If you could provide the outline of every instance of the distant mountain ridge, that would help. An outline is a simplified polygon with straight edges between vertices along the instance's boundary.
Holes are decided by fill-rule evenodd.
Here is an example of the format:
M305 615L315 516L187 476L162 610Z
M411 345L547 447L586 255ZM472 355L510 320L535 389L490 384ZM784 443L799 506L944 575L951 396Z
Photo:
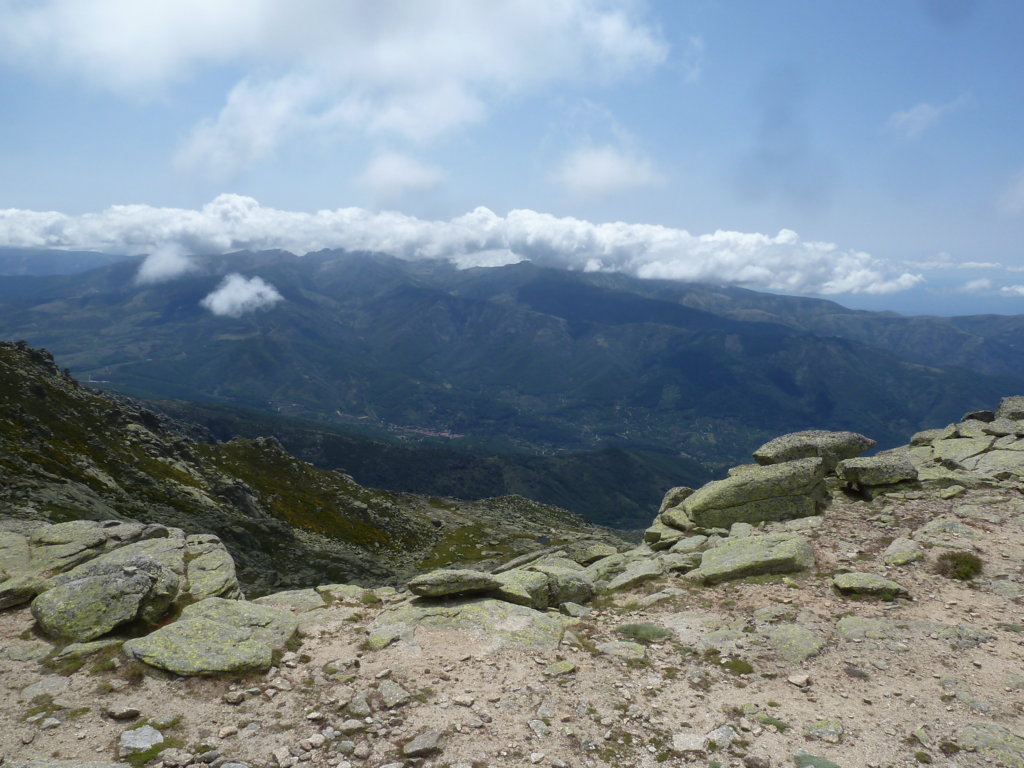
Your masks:
M324 251L300 257L274 250L204 257L200 269L163 284L140 286L133 281L139 260L128 260L78 275L6 279L0 283L0 336L48 347L79 376L135 395L239 405L304 418L394 440L426 440L414 430L461 434L444 447L473 452L560 455L609 447L700 462L709 477L737 462L765 439L787 431L812 427L862 430L885 447L899 444L924 425L957 420L962 413L1024 388L1019 317L917 318L848 310L831 302L771 295L733 288L634 279L623 275L567 272L527 264L459 270L446 261L404 261L379 254ZM262 277L285 298L271 309L234 318L214 316L198 303L230 272Z
M18 247L0 247L0 276L30 275L37 276L75 274L124 260L128 256L89 251Z

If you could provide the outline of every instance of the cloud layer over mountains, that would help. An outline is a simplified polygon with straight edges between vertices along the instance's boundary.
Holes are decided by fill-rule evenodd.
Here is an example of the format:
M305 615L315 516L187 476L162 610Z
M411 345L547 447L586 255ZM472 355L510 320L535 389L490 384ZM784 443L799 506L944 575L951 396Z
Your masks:
M383 252L405 259L447 258L461 267L500 265L528 259L538 264L574 270L620 272L644 278L730 283L754 288L806 294L887 293L908 289L924 279L919 275L903 272L865 252L841 248L832 243L803 240L796 232L785 229L774 235L725 231L694 235L685 230L647 224L599 223L525 210L512 210L504 217L482 207L450 220L423 220L402 213L351 208L304 213L264 207L252 198L224 193L198 210L132 205L113 206L104 211L76 216L16 209L0 210L0 246L90 249L113 253L150 254L139 271L139 282L158 282L182 274L195 266L189 255L279 248L300 254L326 248Z

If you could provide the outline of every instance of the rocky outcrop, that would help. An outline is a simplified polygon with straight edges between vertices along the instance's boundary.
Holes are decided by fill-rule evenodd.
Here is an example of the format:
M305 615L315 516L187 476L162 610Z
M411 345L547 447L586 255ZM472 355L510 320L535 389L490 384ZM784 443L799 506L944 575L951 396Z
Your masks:
M0 604L8 607L32 600L32 610L43 632L66 641L81 642L93 640L126 625L155 626L168 613L189 603L216 595L233 599L242 598L232 558L215 535L186 535L179 529L130 522L81 520L58 524L5 521L0 537L0 565L4 579L0 584Z
M917 471L906 452L892 452L879 456L848 459L837 462L836 475L851 488L857 490L867 487L892 485L900 482L917 480L918 475Z
M824 461L825 472L831 472L839 461L853 458L876 445L875 441L860 434L846 431L836 432L821 430L807 430L787 434L773 439L754 451L753 456L757 463L763 465L775 464L805 458L819 457Z
M771 465L753 465L743 468L726 479L710 483L697 490L682 503L681 508L696 526L706 528L727 528L736 522L755 523L815 515L823 505L826 498L824 485L825 465L821 458L804 458Z
M407 584L408 589L415 595L430 597L439 597L477 593L493 591L499 588L500 584L497 578L488 573L462 569L444 569L429 572L413 578Z
M814 566L814 555L809 541L801 535L782 533L727 540L718 546L705 552L700 565L692 574L707 585L750 576L790 573L805 570Z
M123 645L125 655L151 666L182 675L201 675L270 669L274 651L282 651L298 627L298 621L291 613L275 608L244 601L210 598L185 607L178 620L144 637L130 640Z
M919 481L926 486L941 488L957 485L974 488L986 485L996 486L1005 481L1020 482L1024 476L1024 396L1012 396L1002 400L991 422L968 418L944 428L919 432L912 437L910 446L904 451L907 459L916 468Z

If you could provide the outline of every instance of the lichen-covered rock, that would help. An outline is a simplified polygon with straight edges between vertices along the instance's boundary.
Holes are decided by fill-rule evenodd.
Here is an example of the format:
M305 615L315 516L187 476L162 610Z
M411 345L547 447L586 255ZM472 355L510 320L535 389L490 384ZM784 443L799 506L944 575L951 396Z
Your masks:
M29 601L48 589L98 573L108 574L111 568L129 563L139 555L159 562L161 570L145 602L140 608L140 619L149 623L157 622L175 600L179 605L209 596L241 597L232 558L216 536L205 534L186 537L180 529L120 520L79 520L58 524L37 523L24 531L0 530L0 609Z
M260 605L268 605L290 610L297 613L301 613L326 607L327 602L321 592L313 587L308 589L288 590L267 595L257 598L251 602Z
M636 563L614 578L607 584L607 589L612 591L628 589L639 584L660 577L665 571L665 565L658 559L651 559Z
M905 537L899 537L894 539L883 553L882 557L884 562L889 565L901 566L922 560L924 557L924 551L922 547L912 539Z
M596 648L603 654L629 661L637 661L643 659L646 655L645 648L641 644L629 641L609 641L603 643L597 644Z
M501 585L498 579L492 574L464 569L440 569L417 576L410 580L407 585L410 591L417 595L427 597L435 597L486 592L497 590Z
M142 540L122 546L97 557L51 579L50 584L58 586L86 577L115 573L125 568L145 568L153 578L153 584L144 602L139 608L139 618L144 624L154 625L160 621L180 594L185 568L185 536L180 530L175 529L173 536Z
M43 631L50 636L74 642L84 642L96 639L122 625L140 618L144 620L162 616L177 593L177 578L173 573L167 574L159 563L145 555L136 555L120 563L105 563L92 568L84 575L66 580L35 598L32 604L32 612ZM152 596L158 582L165 591Z
M575 562L585 566L603 558L611 556L617 553L617 549L611 545L599 542L595 542L572 550L571 557Z
M45 589L45 579L34 573L20 573L0 583L0 610L28 602Z
M969 545L970 540L982 539L982 534L972 527L962 522L954 516L945 515L932 519L912 533L912 538L923 544L933 546L960 547Z
M652 549L666 549L670 547L677 541L686 535L684 531L675 527L667 525L659 519L656 519L649 528L644 531L644 542L648 544Z
M440 752L442 748L444 733L436 730L429 730L419 734L403 746L402 751L402 755L407 758L423 758Z
M1018 450L997 450L988 451L978 456L965 459L963 463L967 469L999 479L1015 479L1024 478L1024 451Z
M916 433L911 437L910 446L930 446L936 441L956 437L958 433L955 425L950 425L946 427L924 430Z
M678 486L670 489L664 496L659 508L659 515L668 509L679 505L694 492L694 489L684 486Z
M658 553L658 561L666 572L689 572L699 567L703 556L703 552L678 553L670 551Z
M675 506L667 509L661 512L658 519L661 523L681 531L688 531L694 529L694 524L682 506Z
M1018 395L1002 398L996 412L997 418L1003 418L1013 420L1024 420L1024 396Z
M127 641L122 648L125 654L151 666L184 675L197 675L267 669L271 665L273 650L282 650L297 630L298 621L291 613L273 607L214 597L185 607L179 620L143 637Z
M686 500L682 506L696 525L705 528L727 528L735 522L753 523L814 515L824 502L824 464L822 458L807 458L778 464L756 466L736 475L706 484Z
M840 592L845 594L874 596L890 600L896 597L904 597L909 594L906 588L894 581L885 578L876 574L860 572L849 572L835 575L833 579L833 586Z
M997 760L1007 768L1024 768L1024 738L1002 726L992 722L980 722L971 724L957 732L956 741L961 748L977 751L986 758Z
M471 598L453 605L413 600L385 609L374 620L368 640L370 648L381 648L397 640L415 644L418 632L443 629L465 632L467 644L477 644L480 652L492 652L507 648L555 648L560 641L568 619L549 612L542 612L500 600L485 598Z
M754 451L753 456L758 464L767 465L807 458L818 457L823 459L826 472L831 472L840 460L853 458L874 446L877 442L858 433L842 431L806 430L780 436L766 443Z
M41 527L28 536L31 547L31 568L38 573L48 575L64 571L94 557L102 551L107 539L101 523L90 520L78 520Z
M675 542L669 551L672 553L685 554L702 551L707 545L709 540L706 535L694 535Z
M542 573L548 578L548 605L556 606L566 602L586 603L593 597L595 590L594 582L586 570L573 561L561 558L548 558L526 565L526 570Z
M164 742L164 736L160 731L147 724L122 733L118 741L118 756L123 758L145 752Z
M982 432L985 434L1000 437L1017 437L1024 436L1024 421L1018 420L1012 420L1004 418L998 418L991 422L982 425Z
M718 546L705 552L700 566L693 574L708 584L763 574L791 573L811 568L814 564L814 555L809 541L799 534L779 533L724 541Z
M811 630L798 624L777 624L763 631L764 636L780 658L787 662L798 663L818 654L825 647L826 640Z
M837 744L842 740L844 733L844 728L840 720L833 719L817 720L804 727L804 735L809 739L814 739L830 743Z
M961 464L968 459L983 453L991 448L995 440L994 436L984 435L976 437L961 437L933 442L932 447L932 459L936 461L957 464Z
M498 574L496 578L500 584L495 593L502 600L540 610L547 608L549 603L548 577L545 573L518 568Z
M917 470L908 457L902 452L893 452L871 457L861 457L840 461L836 468L837 475L848 484L859 487L890 485L899 482L917 480Z
M209 597L221 597L229 599L239 599L244 596L238 583L234 560L224 546L218 537L211 534L197 534L186 537L186 591L191 601L200 601Z
M585 569L588 576L595 585L599 587L606 584L611 578L625 570L631 560L627 553L619 553L617 554L588 565Z

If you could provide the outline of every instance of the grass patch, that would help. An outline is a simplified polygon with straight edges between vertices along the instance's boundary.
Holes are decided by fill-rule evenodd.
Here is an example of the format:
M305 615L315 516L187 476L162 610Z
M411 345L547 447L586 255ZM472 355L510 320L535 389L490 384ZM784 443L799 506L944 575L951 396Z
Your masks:
M751 719L763 725L775 727L779 733L783 733L793 726L789 723L767 713L758 712L750 716Z
M710 649L704 653L704 658L711 663L725 670L734 675L743 676L753 673L754 669L750 663L741 659L728 657L722 658L719 651L715 649Z
M618 626L615 630L616 633L625 639L640 643L646 643L657 642L671 637L673 633L668 629L652 623L629 623Z
M947 578L966 581L971 579L980 574L983 568L982 560L975 553L960 551L947 551L939 555L935 562L934 572Z

